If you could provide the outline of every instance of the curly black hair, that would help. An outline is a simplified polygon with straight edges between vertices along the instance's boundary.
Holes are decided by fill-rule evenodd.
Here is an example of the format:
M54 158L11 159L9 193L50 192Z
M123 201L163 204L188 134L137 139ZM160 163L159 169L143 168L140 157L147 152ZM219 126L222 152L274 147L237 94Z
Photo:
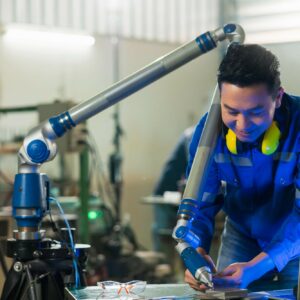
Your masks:
M279 62L276 56L268 50L261 46L256 44L240 44L232 43L229 47L225 56L219 67L217 76L219 88L221 89L221 84L225 82L242 87L250 86L258 84L266 84L268 90L273 97L275 97L281 85L279 66Z

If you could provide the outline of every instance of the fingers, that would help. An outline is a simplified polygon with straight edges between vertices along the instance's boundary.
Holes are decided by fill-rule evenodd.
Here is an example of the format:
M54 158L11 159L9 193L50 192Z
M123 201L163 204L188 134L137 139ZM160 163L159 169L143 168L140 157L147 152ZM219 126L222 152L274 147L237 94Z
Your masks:
M239 287L239 285L234 279L226 277L214 277L213 280L214 286L217 287L227 288L230 287Z
M198 247L197 250L197 252L201 254L208 263L210 268L212 272L212 273L216 273L216 267L212 259L206 252L204 248Z
M238 287L241 285L242 279L241 277L242 275L240 267L240 264L236 263L229 266L220 272L214 275L213 281L216 286L229 287Z
M204 257L205 259L208 263L212 273L216 273L217 272L216 267L212 259L209 255L205 255Z
M193 276L188 269L187 271L186 269L185 274L185 282L189 284L190 286L191 287L196 290L202 291L204 292L207 288L206 286L198 282Z
M219 272L216 275L215 273L215 277L217 277L232 276L236 271L237 273L237 269L235 265L233 264L227 267L223 270Z

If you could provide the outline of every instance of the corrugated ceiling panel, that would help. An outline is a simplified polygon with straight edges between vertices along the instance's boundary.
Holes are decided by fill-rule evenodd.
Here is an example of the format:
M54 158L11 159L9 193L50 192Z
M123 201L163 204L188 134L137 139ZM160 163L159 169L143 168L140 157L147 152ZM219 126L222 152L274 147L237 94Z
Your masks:
M235 0L235 4L237 9L236 14L236 22L242 25L246 32L246 42L265 43L278 43L298 41L300 40L300 0L263 0L265 1L257 0Z
M218 4L219 0L0 0L0 22L4 24L15 23L22 23L43 26L48 26L52 28L63 29L83 30L94 34L109 35L117 34L124 37L147 40L155 40L163 42L183 42L188 41L204 31L215 29L218 25Z

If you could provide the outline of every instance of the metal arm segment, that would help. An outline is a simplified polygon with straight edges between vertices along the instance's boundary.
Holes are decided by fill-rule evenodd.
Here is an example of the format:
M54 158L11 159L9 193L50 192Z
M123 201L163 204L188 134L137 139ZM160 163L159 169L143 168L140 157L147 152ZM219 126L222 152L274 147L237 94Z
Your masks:
M193 41L177 49L116 84L90 99L57 116L51 118L32 130L25 139L19 153L19 172L16 176L14 187L13 208L13 214L17 222L18 230L17 239L40 239L40 235L38 234L39 224L44 214L47 210L47 196L48 182L47 178L39 173L39 169L42 163L52 160L55 157L57 149L54 141L78 124L117 103L123 99L190 61L195 58L215 48L220 41L227 40L230 42L243 42L244 38L244 30L238 25L232 24L228 24L223 27L215 30L207 32L199 36ZM200 163L197 167L193 167L192 174L193 179L191 184L192 188L188 187L184 197L193 198L195 197L197 190L196 186L199 182L203 173L193 169L202 168ZM179 246L185 259L191 251L187 249L189 245L185 243L185 247ZM204 148L203 155L203 160L207 159L208 155ZM40 189L37 193L37 185Z
M207 118L197 149L192 167L178 212L178 220L173 232L173 237L178 243L176 249L182 258L186 266L195 278L204 284L211 288L213 287L211 270L207 262L196 250L200 244L200 240L198 236L194 234L191 228L192 222L196 219L199 212L199 203L197 199L202 199L207 176L213 155L217 139L219 135L221 126L220 99L217 85L215 88Z
M216 142L221 130L221 113L220 100L218 86L216 86L212 99L210 107L203 131L197 148L192 167L178 212L178 220L173 232L173 237L179 244L175 247L184 261L185 265L196 279L211 288L213 287L211 271L207 261L199 254L196 250L201 244L201 240L193 231L191 227L194 220L198 218L200 202L203 198L207 177L213 157ZM231 35L231 42L243 43L244 39L244 35Z
M69 111L71 117L75 124L77 124L85 120L116 103L160 78L178 68L195 58L211 50L216 47L218 42L227 39L230 41L244 39L244 32L240 26L232 24L229 24L214 31L204 33L191 42L176 49L174 51L159 59L137 72L112 86L112 87L97 95L91 99L76 106Z
M244 30L238 25L232 24L228 24L223 27L205 33L199 36L194 40L176 49L172 52L158 59L149 65L139 71L120 81L108 89L88 100L79 104L68 111L58 116L51 118L46 122L33 130L26 138L19 155L20 158L19 167L19 173L38 172L39 166L44 162L52 160L56 154L56 147L53 140L61 136L68 130L80 123L111 106L153 82L197 57L215 48L218 42L225 40L239 42L244 40Z

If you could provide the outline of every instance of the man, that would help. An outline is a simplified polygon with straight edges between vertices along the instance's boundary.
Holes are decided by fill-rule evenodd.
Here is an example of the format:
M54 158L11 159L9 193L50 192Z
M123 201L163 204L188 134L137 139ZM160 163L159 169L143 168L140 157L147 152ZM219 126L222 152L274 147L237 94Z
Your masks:
M213 161L207 181L205 197L198 199L201 203L199 220L193 222L193 230L201 238L201 246L197 250L205 256L214 273L216 268L208 253L214 228L214 216L222 207L227 215L217 265L219 273L215 273L213 280L215 285L241 287L256 290L291 288L297 283L298 267L298 257L300 253L300 105L299 98L286 94L281 86L278 60L272 53L257 45L242 45L232 44L219 67L218 82L221 99L221 112L223 123L222 135L218 138ZM198 124L190 146L189 172L206 118L205 115ZM204 289L187 270L184 279L195 289ZM227 185L223 197L219 197L221 181Z

